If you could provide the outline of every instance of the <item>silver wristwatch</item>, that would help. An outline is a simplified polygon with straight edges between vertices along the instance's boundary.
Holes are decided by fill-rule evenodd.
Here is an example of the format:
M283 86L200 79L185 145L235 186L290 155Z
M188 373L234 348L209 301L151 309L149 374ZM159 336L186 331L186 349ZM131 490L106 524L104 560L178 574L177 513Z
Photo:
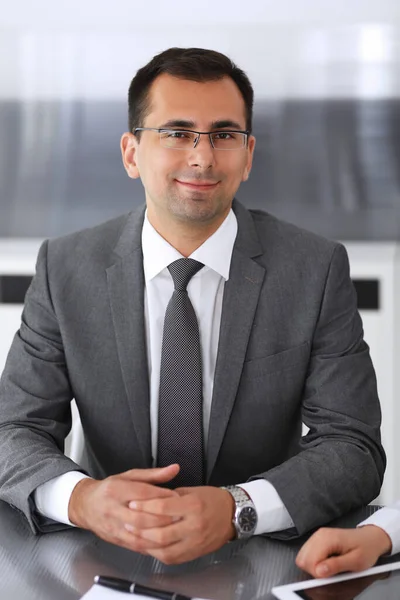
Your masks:
M243 539L251 537L254 533L256 529L258 519L256 509L254 504L250 497L245 490L238 486L224 486L221 488L228 491L232 496L235 502L236 508L232 522L235 528L237 539Z

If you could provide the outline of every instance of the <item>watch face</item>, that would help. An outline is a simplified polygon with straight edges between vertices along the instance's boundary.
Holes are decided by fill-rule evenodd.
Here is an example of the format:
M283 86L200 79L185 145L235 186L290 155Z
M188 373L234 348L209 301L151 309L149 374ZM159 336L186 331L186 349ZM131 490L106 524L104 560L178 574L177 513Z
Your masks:
M250 507L244 507L241 511L238 520L238 524L242 532L247 533L251 533L255 528L257 524L257 515L255 509L249 506Z

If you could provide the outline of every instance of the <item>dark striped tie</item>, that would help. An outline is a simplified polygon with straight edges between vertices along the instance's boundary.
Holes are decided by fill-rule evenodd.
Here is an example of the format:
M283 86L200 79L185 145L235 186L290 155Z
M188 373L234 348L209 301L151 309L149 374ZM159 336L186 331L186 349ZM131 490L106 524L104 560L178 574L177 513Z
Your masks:
M165 466L177 462L181 468L179 473L169 485L174 488L178 487L203 485L204 481L203 405L202 400L202 373L200 339L197 318L186 289L190 279L205 265L192 259L182 258L170 264L168 268L173 279L175 289L167 306L164 323L161 358L158 422L158 466Z

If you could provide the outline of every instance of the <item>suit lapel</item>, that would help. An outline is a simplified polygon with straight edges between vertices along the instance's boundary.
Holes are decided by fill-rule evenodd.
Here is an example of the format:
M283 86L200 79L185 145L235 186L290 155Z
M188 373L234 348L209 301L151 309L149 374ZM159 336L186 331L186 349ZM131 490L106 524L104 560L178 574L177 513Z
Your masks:
M214 380L207 450L207 480L209 480L219 452L233 407L240 379L250 334L265 273L265 268L251 258L262 253L250 214L237 203L233 204L238 221L238 234L233 251L229 279L225 284L217 359Z
M115 249L118 258L106 271L110 303L119 359L133 424L137 439L143 454L144 466L151 466L151 441L148 372L144 315L144 286L143 257L141 247L141 232L143 220L143 209L131 215Z

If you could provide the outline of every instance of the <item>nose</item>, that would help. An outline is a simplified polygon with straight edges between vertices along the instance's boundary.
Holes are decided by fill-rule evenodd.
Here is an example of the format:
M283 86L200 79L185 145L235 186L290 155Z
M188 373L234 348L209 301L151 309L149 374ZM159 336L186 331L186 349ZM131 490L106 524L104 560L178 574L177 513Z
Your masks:
M195 147L191 148L191 149L188 153L188 164L192 167L196 167L206 169L214 165L215 159L214 150L211 144L210 139L208 135L200 135L199 139Z

